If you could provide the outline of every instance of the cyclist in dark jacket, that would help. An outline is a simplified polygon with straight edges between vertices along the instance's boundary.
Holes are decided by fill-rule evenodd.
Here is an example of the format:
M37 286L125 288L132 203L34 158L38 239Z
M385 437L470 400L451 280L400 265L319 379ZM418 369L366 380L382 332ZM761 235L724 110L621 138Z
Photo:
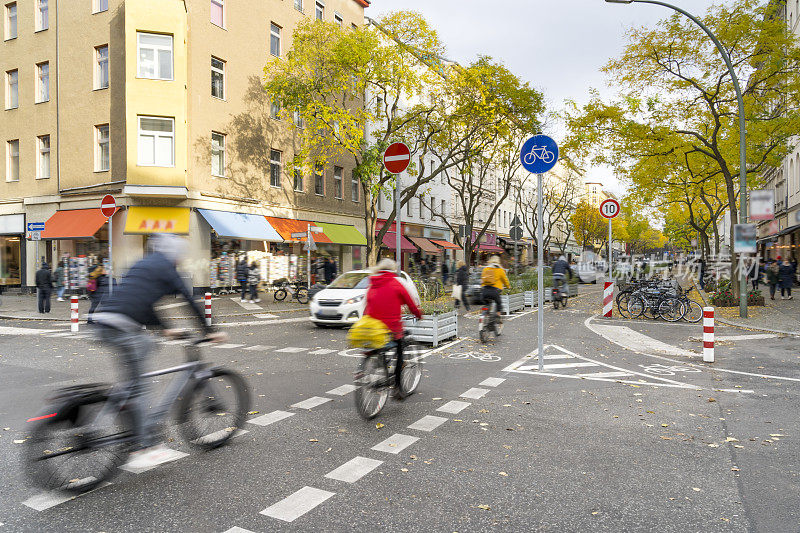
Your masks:
M571 280L573 276L573 272L570 266L563 254L555 263L552 268L554 284L557 281L562 284L566 278L567 272L569 275L569 279Z
M456 307L458 307L460 301L464 306L467 313L470 309L467 294L469 282L469 270L464 260L458 261L455 276L455 284L461 287L461 296L460 300L456 300Z

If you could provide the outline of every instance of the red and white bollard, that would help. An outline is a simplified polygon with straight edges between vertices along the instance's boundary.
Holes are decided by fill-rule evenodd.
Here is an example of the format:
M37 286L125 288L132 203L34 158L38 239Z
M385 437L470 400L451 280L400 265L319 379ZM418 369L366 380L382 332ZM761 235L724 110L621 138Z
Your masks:
M204 299L205 301L205 317L206 323L209 327L212 323L211 304L211 293L205 293Z
M614 281L606 281L605 284L603 302L603 316L607 318L612 318L613 305Z
M703 310L703 362L712 363L715 361L714 345L714 307L705 307Z
M71 296L71 333L78 333L79 329L79 309L78 296Z

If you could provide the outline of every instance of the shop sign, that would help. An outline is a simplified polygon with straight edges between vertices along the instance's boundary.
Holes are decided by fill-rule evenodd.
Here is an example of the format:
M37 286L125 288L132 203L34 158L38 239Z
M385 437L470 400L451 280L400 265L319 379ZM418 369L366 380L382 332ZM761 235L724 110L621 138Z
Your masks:
M0 234L21 234L25 232L24 214L13 214L11 215L0 215Z
M734 253L738 254L743 253L756 253L757 233L757 229L755 224L736 224L734 227Z
M175 230L176 221L172 219L144 219L139 223L138 231L145 232L169 232Z
M764 190L755 190L750 192L750 209L749 218L752 220L770 220L774 219L774 207L775 199L774 190L770 189Z

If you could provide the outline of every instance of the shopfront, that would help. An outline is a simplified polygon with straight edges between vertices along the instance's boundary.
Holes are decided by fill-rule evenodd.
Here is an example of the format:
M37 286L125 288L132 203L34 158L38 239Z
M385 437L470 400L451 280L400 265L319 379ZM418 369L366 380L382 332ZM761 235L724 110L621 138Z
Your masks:
M25 223L25 216L21 214L14 214L10 215L0 215L0 292L5 287L11 286L18 287L23 284L25 259L24 255Z

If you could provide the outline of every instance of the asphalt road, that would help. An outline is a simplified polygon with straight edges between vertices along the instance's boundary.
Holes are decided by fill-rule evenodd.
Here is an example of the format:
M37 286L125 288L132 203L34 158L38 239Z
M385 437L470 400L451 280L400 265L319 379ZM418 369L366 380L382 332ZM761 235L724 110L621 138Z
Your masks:
M191 449L172 428L169 446L188 455L138 475L121 470L111 484L69 501L30 486L18 461L28 417L35 415L48 391L70 384L114 379L113 355L89 337L58 336L65 328L36 322L0 321L0 531L189 531L193 532L262 531L798 531L800 525L798 462L800 355L798 338L747 338L756 333L717 328L722 340L714 365L703 365L699 352L700 326L594 319L599 292L575 299L569 309L554 313L546 308L545 371L538 372L535 312L514 317L498 340L482 346L476 339L477 320L462 318L460 339L428 354L420 392L402 403L390 402L380 416L370 423L359 419L347 388L359 360L346 350L344 330L316 329L300 316L228 321L229 346L205 348L206 358L245 374L252 390L253 406L252 422L229 446L205 454ZM182 361L180 345L161 345L153 363L161 368Z

